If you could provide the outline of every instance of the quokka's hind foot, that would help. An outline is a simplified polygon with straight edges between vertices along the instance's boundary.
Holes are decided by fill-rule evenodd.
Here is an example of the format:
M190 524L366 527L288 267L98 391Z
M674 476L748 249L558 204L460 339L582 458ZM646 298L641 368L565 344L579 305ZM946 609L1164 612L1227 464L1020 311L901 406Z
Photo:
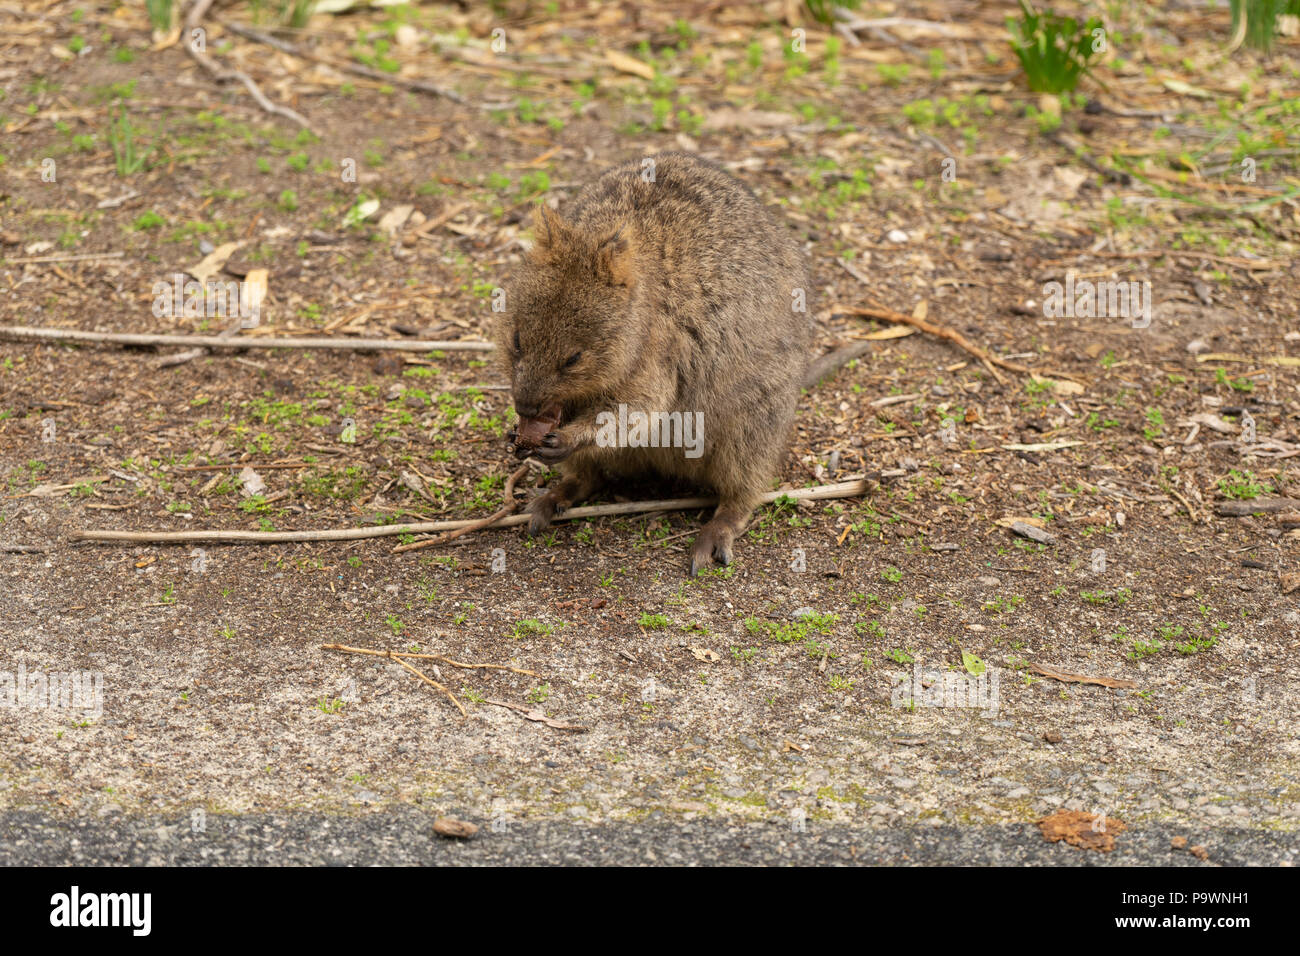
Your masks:
M744 528L748 521L750 509L725 505L719 507L710 521L704 525L697 536L691 552L690 575L697 576L701 570L712 566L715 560L725 567L733 561L733 545L735 538Z

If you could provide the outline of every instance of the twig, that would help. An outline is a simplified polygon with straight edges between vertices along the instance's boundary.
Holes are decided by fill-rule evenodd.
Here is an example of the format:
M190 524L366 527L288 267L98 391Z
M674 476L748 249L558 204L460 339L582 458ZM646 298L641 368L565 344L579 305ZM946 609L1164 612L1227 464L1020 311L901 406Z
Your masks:
M50 263L97 260L123 258L124 252L119 252L57 255L14 258L0 257L5 262L11 264Z
M337 644L322 644L323 649L362 655L435 660L460 669L485 669L502 670L517 674L538 677L535 671L505 665L485 664L471 664L458 662L440 655L393 651L382 651Z
M430 678L418 669L389 652L386 656L422 680L445 694L457 708L463 717L469 716L454 694L444 685Z
M492 699L488 699L485 703L510 709L520 713L528 720L539 722L556 729L582 733L590 729L584 726L565 722L548 717L539 709L532 709L510 702Z
M468 520L448 520L376 527L306 531L266 532L231 530L207 530L164 532L145 532L98 530L73 530L69 536L72 541L117 541L159 543L176 543L209 542L259 544L359 540L407 534L437 533L480 524L482 519ZM698 497L637 502L628 502L572 508L556 515L556 520L573 520L594 517L702 509L716 505L715 497ZM860 479L807 488L765 493L759 501L767 503L786 497L796 500L818 500L857 497L868 492L868 480ZM529 515L512 514L500 519L492 527L510 527L530 521Z
M407 543L394 548L394 554L440 545L477 530L491 526L501 519L514 513L518 508L518 503L514 497L514 487L517 481L525 475L529 469L529 465L525 463L508 477L503 492L503 506L491 516L433 538Z
M200 23L211 5L213 0L194 0L186 16L183 32L187 39L184 45L191 57L218 82L238 81L243 84L253 98L264 111L290 120L311 132L315 132L306 118L289 108L272 103L249 76L241 71L221 67L192 41L193 31L201 28Z
M237 24L222 24L227 30L252 41L265 44L295 57L324 64L332 68L379 81L385 84L397 86L442 97L460 104L466 104L466 99L456 92L426 81L407 79L357 64L344 62L339 63L252 28Z
M491 342L469 341L433 341L382 339L355 339L320 337L227 337L223 335L204 335L136 333L105 333L80 330L18 326L0 326L0 339L85 342L137 346L185 346L228 349L264 348L366 350L389 350L418 352L439 350L450 351L491 351L494 347Z
M842 311L853 314L895 323L913 326L921 331L949 341L953 343L985 363L999 380L1005 383L1005 379L992 366L998 366L1019 373L1028 374L1030 370L1024 366L1001 359L972 343L958 332L936 325L925 320L889 309L877 303L875 307L843 307ZM840 264L857 279L866 282L865 278L847 263L841 260Z

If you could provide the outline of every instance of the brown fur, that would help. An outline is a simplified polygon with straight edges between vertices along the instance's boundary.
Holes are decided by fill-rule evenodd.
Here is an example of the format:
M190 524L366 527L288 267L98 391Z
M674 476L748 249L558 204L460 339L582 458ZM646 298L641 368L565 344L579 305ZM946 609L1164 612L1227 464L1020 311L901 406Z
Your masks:
M563 409L560 427L546 436L534 454L546 463L557 463L563 479L532 504L530 534L543 529L559 510L590 495L607 480L658 472L717 492L718 510L698 536L692 554L692 574L715 558L729 564L732 540L744 528L761 493L769 487L787 450L796 402L807 365L812 336L811 289L806 264L791 232L772 218L747 187L715 166L683 153L653 155L654 182L644 181L641 161L610 170L582 191L562 216L540 205L535 222L535 245L506 296L506 309L495 329L499 355L509 370L517 412L524 421L537 418L545 407L557 404ZM596 445L597 413L616 410L621 402L633 410L703 412L704 455L688 459L681 448L607 448ZM793 311L795 289L805 290L805 311Z

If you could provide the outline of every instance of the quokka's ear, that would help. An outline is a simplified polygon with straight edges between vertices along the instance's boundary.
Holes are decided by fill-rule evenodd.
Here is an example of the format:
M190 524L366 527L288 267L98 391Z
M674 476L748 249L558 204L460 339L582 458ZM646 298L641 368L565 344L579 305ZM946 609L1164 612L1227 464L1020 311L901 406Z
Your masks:
M596 252L596 261L597 271L601 278L612 285L630 287L635 283L635 247L625 229L621 229L598 244Z
M557 257L558 251L568 244L571 232L569 225L562 220L559 214L543 203L539 203L534 209L533 222L534 243L533 248L534 257L543 260Z

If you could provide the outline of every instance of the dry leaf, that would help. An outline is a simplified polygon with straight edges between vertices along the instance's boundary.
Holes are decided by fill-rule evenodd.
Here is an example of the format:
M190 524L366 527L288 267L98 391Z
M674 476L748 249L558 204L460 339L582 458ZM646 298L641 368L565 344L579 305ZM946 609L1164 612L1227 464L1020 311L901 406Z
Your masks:
M696 659L702 662L711 663L715 663L721 660L720 654L710 649L701 647L691 646L689 649Z
M909 336L919 332L914 326L894 325L881 330L856 336L856 340L885 340Z
M403 227L414 211L414 205L403 204L395 206L383 215L378 222L379 230L390 237L394 235Z
M1078 383L1066 380L1056 380L1032 374L1031 378L1034 382L1048 385L1056 393L1067 395L1076 395L1084 392L1084 387Z
M251 468L246 466L239 472L238 479L241 485L241 493L246 497L255 496L266 490L265 482L258 473Z
M242 246L243 242L236 241L221 245L195 265L187 269L186 273L201 284L205 284L213 276L220 271L236 250Z

